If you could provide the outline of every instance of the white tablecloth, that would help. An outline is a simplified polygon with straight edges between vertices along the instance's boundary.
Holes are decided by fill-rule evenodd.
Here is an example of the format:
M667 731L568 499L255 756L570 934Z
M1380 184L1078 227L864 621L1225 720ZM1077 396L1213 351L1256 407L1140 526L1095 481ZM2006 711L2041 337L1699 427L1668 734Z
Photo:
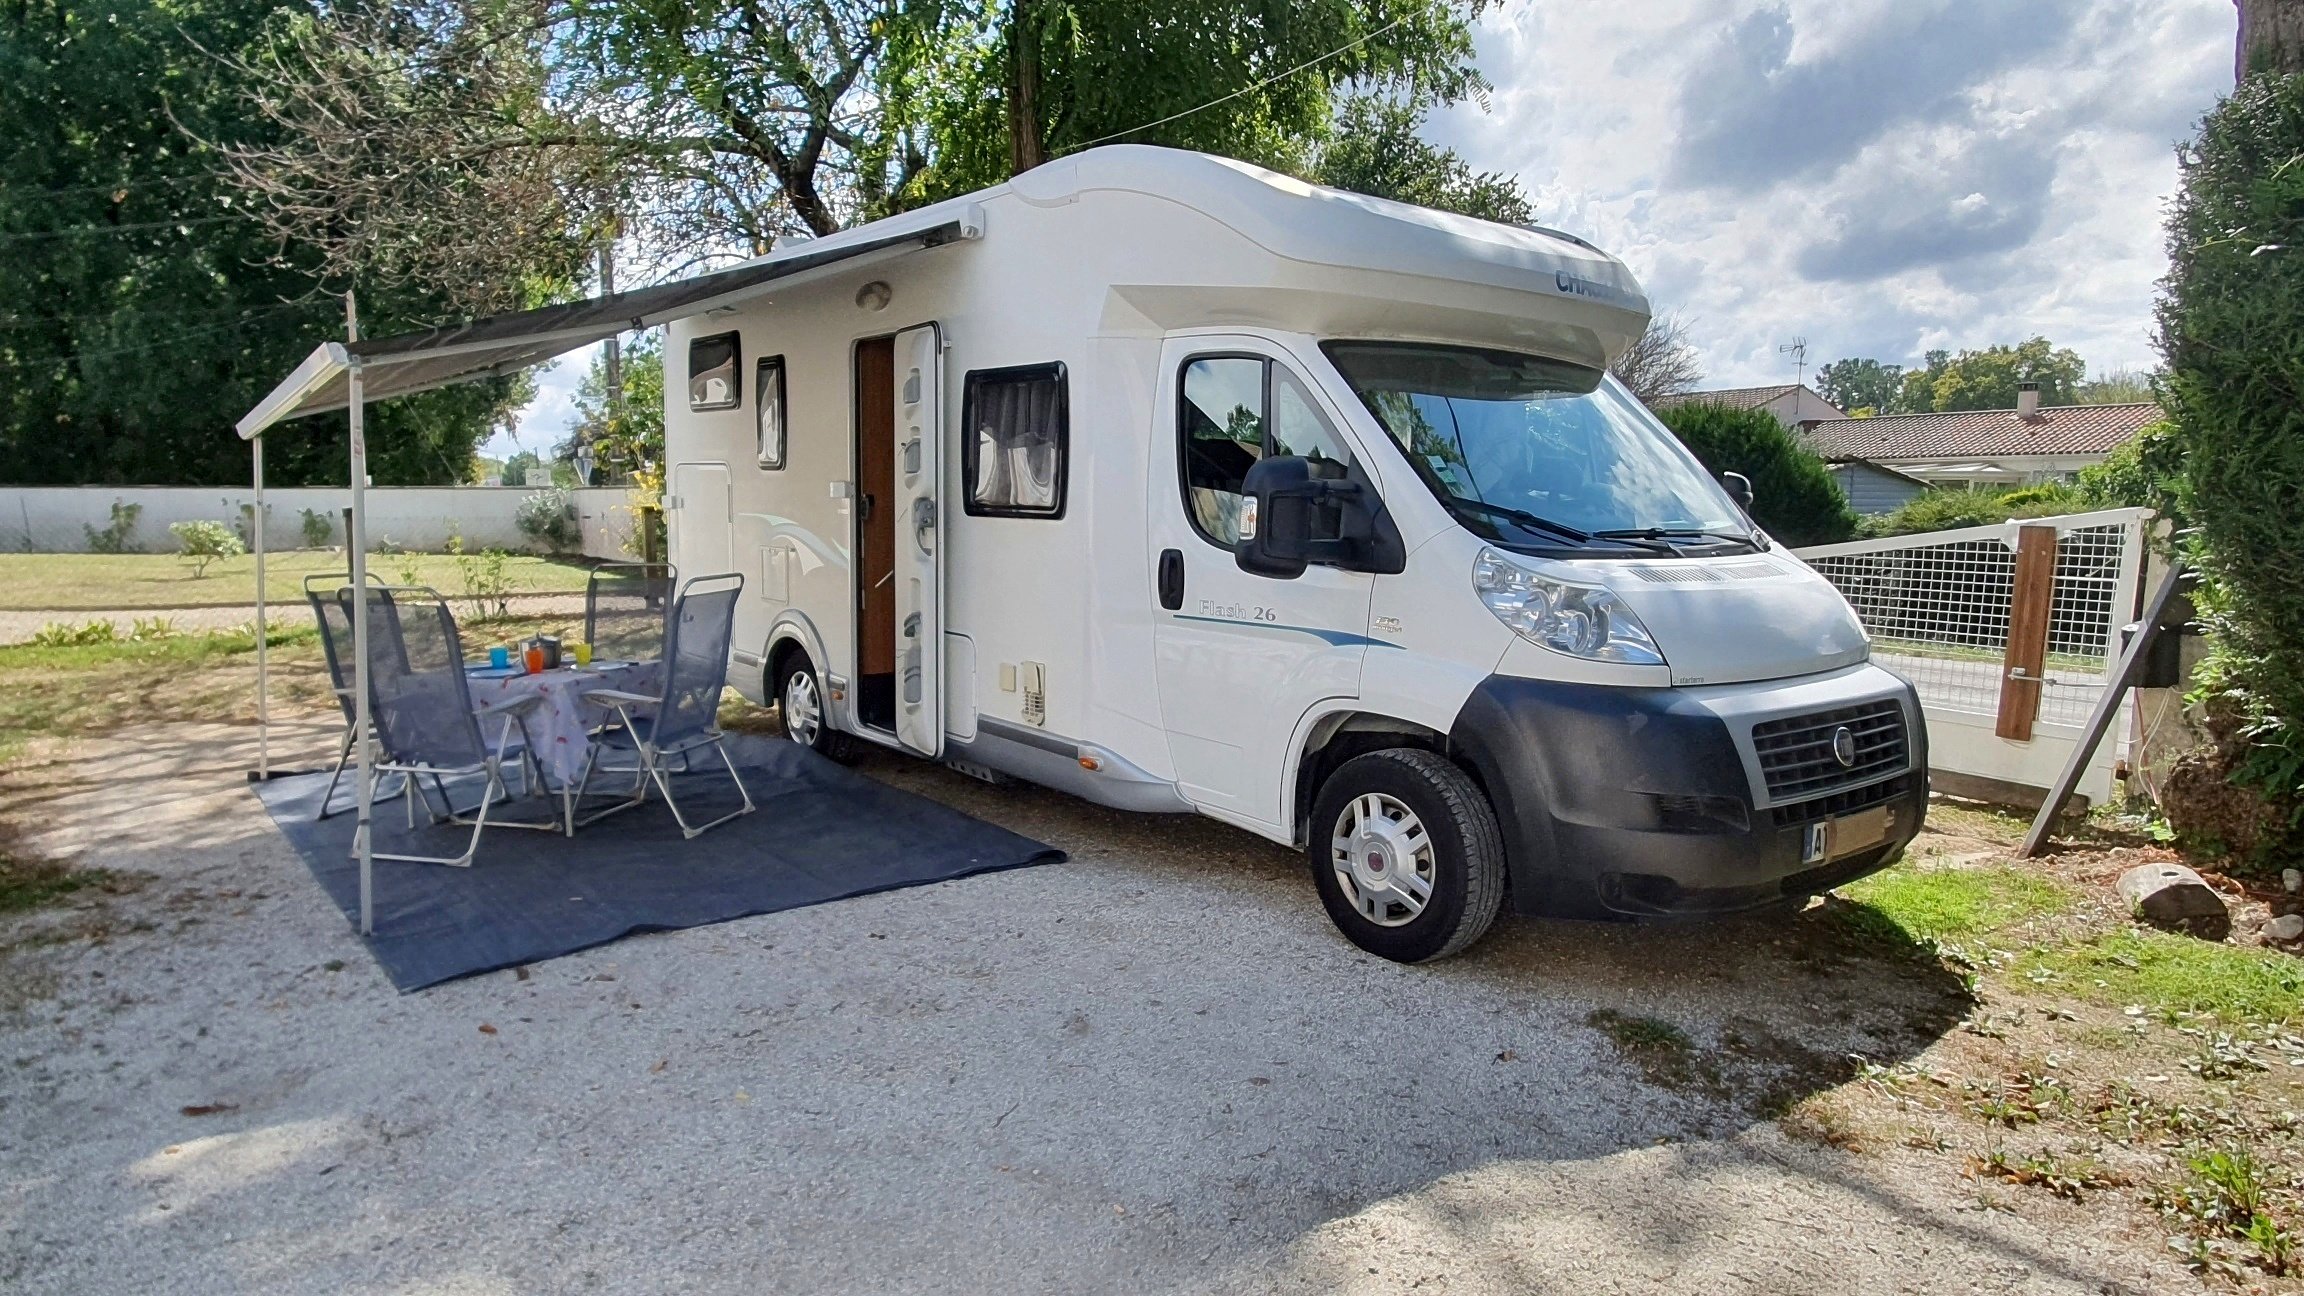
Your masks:
M473 705L482 708L514 697L540 696L541 704L523 714L523 724L544 770L560 785L572 784L581 772L590 746L588 732L613 713L581 701L582 693L608 689L653 695L662 681L662 662L653 661L582 669L564 666L536 674L499 675L483 670L467 674ZM496 729L484 721L483 730L492 741Z

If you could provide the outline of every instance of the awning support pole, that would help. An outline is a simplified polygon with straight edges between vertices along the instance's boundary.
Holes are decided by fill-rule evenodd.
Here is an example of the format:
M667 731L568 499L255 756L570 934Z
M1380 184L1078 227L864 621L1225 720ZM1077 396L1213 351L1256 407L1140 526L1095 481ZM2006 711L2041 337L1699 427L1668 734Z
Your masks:
M254 557L257 688L256 704L259 745L258 780L269 779L268 668L268 626L267 622L264 435L253 437L253 485L254 503L251 526Z
M348 371L350 526L346 541L350 554L355 669L354 688L354 728L357 757L357 815L355 836L359 873L359 932L365 936L373 934L373 783L369 667L369 604L367 578L364 496L367 473L367 454L364 435L364 394L361 361L354 356ZM359 340L354 295L346 293L347 334L350 341Z

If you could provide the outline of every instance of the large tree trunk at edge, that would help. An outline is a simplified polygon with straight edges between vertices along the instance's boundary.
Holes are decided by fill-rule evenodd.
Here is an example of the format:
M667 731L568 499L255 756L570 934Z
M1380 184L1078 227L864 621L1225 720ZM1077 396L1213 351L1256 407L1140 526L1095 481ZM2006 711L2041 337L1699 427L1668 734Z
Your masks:
M2304 72L2304 0L2234 0L2240 14L2236 52L2236 81L2258 72L2281 74Z
M1007 90L1007 109L1012 175L1028 171L1047 161L1037 101L1041 81L1032 0L1014 0L1009 16L1008 33L1009 72Z

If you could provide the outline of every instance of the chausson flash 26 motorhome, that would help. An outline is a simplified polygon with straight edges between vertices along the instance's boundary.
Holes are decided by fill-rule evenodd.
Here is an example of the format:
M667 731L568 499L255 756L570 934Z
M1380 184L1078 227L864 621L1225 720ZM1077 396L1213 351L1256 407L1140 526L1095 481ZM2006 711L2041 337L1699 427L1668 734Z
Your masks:
M750 698L779 702L789 737L829 753L865 741L1137 811L1198 812L1304 850L1328 914L1362 948L1404 962L1451 954L1481 935L1507 897L1517 910L1588 916L1682 915L1781 906L1881 867L1917 832L1926 800L1924 738L1913 690L1869 661L1866 635L1834 588L1780 548L1604 368L1647 322L1645 295L1622 263L1572 237L1330 191L1213 156L1126 145L1082 152L980 193L774 253L829 254L848 244L908 245L813 281L673 324L667 336L667 502L678 569L746 575L731 677Z

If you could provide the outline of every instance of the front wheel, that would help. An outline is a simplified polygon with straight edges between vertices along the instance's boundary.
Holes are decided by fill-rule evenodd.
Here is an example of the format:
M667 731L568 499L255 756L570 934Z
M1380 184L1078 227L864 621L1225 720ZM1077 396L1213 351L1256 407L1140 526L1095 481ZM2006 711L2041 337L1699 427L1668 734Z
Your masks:
M791 740L833 760L845 759L852 750L848 736L833 727L827 708L825 691L812 663L804 652L794 651L783 661L775 688L784 735Z
M1324 907L1345 936L1369 952L1406 964L1457 954L1485 933L1498 912L1504 888L1505 862L1501 832L1485 795L1464 771L1440 755L1420 749L1396 748L1368 753L1348 761L1329 776L1316 801L1306 851Z

